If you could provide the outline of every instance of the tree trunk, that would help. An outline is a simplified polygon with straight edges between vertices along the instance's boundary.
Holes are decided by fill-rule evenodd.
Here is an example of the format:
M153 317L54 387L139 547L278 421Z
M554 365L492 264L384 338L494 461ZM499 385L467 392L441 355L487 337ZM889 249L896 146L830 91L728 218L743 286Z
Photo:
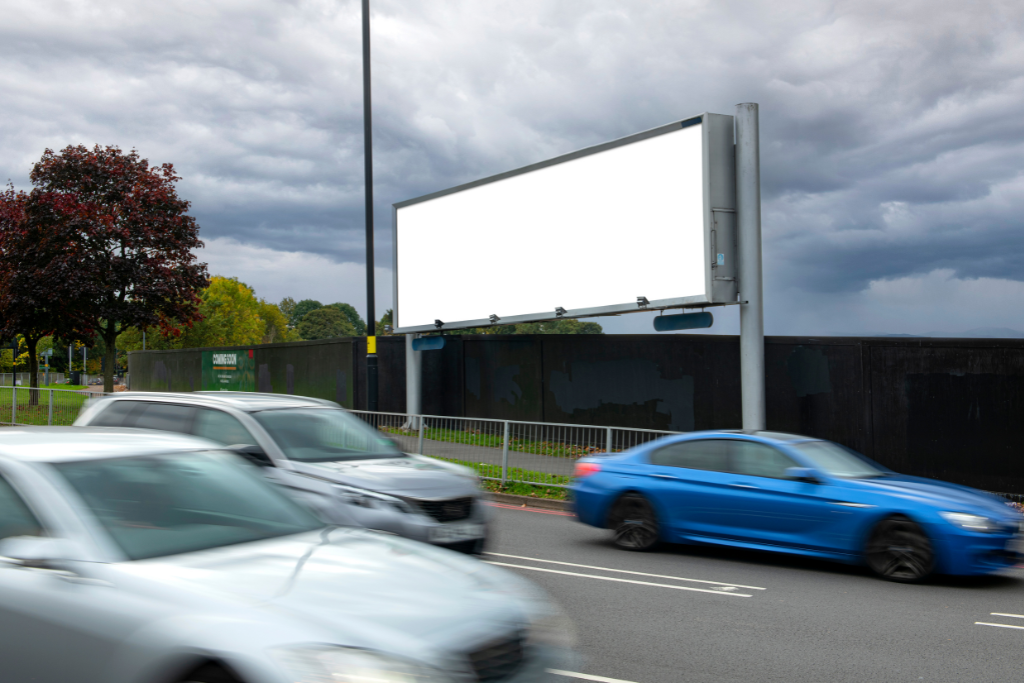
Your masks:
M115 346L117 337L116 324L114 321L108 321L108 328L102 331L102 336L106 346L103 365L104 385L104 392L112 393L114 391L113 386L114 366L116 361L116 348Z
M24 336L28 350L30 379L29 385L30 389L29 394L29 406L37 406L39 402L38 381L38 360L36 352L38 340L40 339L26 334Z

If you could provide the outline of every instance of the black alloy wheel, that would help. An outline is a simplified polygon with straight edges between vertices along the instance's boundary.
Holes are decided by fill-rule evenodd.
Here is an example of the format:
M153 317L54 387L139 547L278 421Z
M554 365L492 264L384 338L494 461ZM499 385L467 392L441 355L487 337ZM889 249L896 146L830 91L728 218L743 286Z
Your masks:
M659 539L659 528L656 514L649 501L639 493L627 493L616 501L609 516L609 527L613 532L613 542L618 548L633 551L646 551L656 546Z
M866 560L868 565L877 575L888 580L907 583L922 581L930 575L934 568L934 554L931 543L921 527L906 517L899 516L888 518L879 523L873 532L866 548Z

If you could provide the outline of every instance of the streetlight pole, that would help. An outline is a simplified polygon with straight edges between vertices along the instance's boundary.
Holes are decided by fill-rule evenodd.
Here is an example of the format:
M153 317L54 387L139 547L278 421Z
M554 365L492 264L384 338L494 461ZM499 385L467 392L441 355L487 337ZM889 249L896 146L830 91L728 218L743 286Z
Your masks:
M369 0L362 0L362 55L363 79L364 156L366 241L367 320L367 410L378 411L378 374L375 331L374 253L373 181L372 168L372 122L370 52L370 25Z

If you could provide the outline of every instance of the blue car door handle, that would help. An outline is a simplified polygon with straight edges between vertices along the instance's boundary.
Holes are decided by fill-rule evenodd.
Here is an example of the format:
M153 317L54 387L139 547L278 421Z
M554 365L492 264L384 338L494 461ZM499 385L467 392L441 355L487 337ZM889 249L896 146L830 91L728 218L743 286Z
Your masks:
M663 474L651 474L652 477L655 478L671 480L678 480L679 478L673 475Z

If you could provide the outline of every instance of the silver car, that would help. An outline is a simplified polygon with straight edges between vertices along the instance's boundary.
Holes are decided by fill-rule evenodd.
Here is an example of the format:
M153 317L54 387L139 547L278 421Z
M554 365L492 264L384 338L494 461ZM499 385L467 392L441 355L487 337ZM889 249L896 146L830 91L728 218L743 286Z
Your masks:
M242 459L194 437L129 429L11 427L0 430L0 663L3 681L102 683L419 683L518 682L547 680L547 668L567 666L572 627L543 594L521 578L469 557L366 529L327 526Z
M232 392L160 393L126 392L89 402L74 424L78 426L134 427L193 434L235 449L264 467L270 478L300 493L328 522L359 525L465 552L480 554L485 546L489 516L475 472L465 467L421 456L401 453L389 439L331 401L286 395Z

